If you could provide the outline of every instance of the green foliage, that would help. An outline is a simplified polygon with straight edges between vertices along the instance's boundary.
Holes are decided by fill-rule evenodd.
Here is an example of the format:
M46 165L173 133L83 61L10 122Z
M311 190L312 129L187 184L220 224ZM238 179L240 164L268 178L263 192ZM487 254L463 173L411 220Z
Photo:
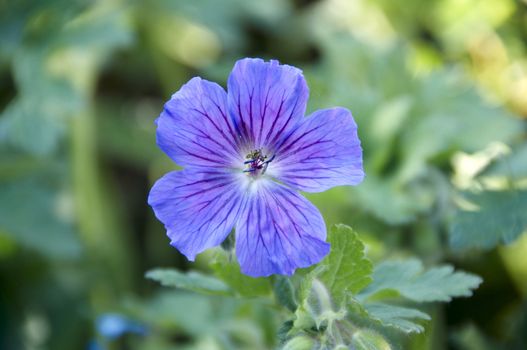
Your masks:
M421 333L425 330L423 326L415 322L422 320L429 320L431 319L429 315L423 312L413 308L403 307L393 305L384 303L370 303L364 306L367 313L367 317L378 322L385 327L391 327L405 333Z
M525 291L527 246L519 237L526 229L527 145L525 141L525 55L524 2L509 0L432 0L424 6L422 1L360 0L355 1L165 0L147 1L21 0L0 2L0 314L0 348L84 349L96 338L101 348L138 350L273 349L279 344L290 348L341 349L525 349ZM333 252L317 267L298 270L294 276L254 279L240 273L234 254L205 254L191 267L168 244L162 228L145 202L152 181L175 166L155 145L155 120L167 98L194 75L223 84L235 60L247 56L274 58L303 69L311 92L309 110L339 105L350 108L358 125L367 177L358 188L339 187L320 194L307 194L323 212L326 223L345 222L354 230L341 226L328 230ZM462 151L477 154L496 141L512 153L494 159L471 179L469 188L456 187L454 158ZM127 334L116 340L102 339L94 324L99 314L121 312L149 329L145 336ZM473 269L485 277L484 289L475 302L458 301L455 307L445 308L430 322L428 303L469 295L481 279L440 264L447 259L461 269ZM139 278L153 266L171 266L171 270L151 270L152 278L175 288L162 288ZM418 259L386 262L386 257L412 255L440 265L426 269ZM452 251L443 245L446 226Z
M504 176L512 182L527 178L527 143L521 143L507 155L503 155L500 157L484 171L483 176Z
M162 284L163 286L174 287L191 291L214 295L217 294L222 295L229 294L230 290L228 286L220 280L214 278L195 271L192 271L185 274L173 269L158 269L160 268L148 271L145 275L146 277Z
M217 277L227 284L233 291L242 296L249 297L253 296L266 295L270 294L271 288L269 281L264 278L253 278L241 273L239 264L233 258L219 252L216 257L214 262L211 265Z
M214 321L214 311L212 301L198 294L170 293L165 291L158 294L149 301L144 303L134 300L130 300L125 303L125 308L133 315L142 319L147 320L158 327L166 328L170 328L171 324L175 324L185 329L188 333L198 335L202 334L203 332L211 329L211 325ZM175 312L172 310L182 310L186 312Z
M314 343L313 339L310 338L306 336L299 336L293 338L285 343L281 350L309 350L313 349L315 344Z
M362 330L355 332L352 338L352 346L357 350L389 350L392 348L389 344L381 335L374 331L370 330Z
M65 192L60 191L61 186L53 181L43 181L39 178L29 177L2 183L0 189L0 229L17 242L48 257L62 260L67 259L73 259L81 253L82 249L80 242L73 229L71 213L69 211L70 199ZM22 197L26 200L18 200ZM50 175L46 176L49 180Z
M340 344L353 344L360 349L391 349L389 343L380 334L362 327L365 323L377 328L381 333L391 329L406 333L421 333L425 328L418 322L431 319L429 315L415 308L395 304L409 300L417 303L426 302L449 302L453 297L470 296L482 281L480 277L463 272L455 272L451 266L446 265L425 270L422 263L416 259L381 263L373 269L372 264L364 255L364 245L354 231L346 225L335 225L330 231L328 239L332 246L330 254L315 268L311 269L298 278L291 280L282 276L275 276L273 291L277 303L294 314L294 320L286 321L279 332L285 348L295 349L315 343L322 348L336 347ZM226 253L218 252L213 268L217 276L224 281L196 272L182 273L175 270L157 269L149 271L146 276L165 285L207 294L231 295L235 290L238 295L249 297L266 296L270 292L267 279L255 279L242 275L237 264L229 260Z
M16 53L14 61L14 77L20 92L19 96L12 100L2 113L0 119L0 145L9 146L34 155L47 155L56 150L65 131L65 121L77 110L82 107L82 99L69 82L51 75L44 67L45 61L50 53L43 49L27 48ZM40 112L35 114L36 109Z
M415 259L404 261L383 262L376 267L372 275L373 282L356 296L363 304L368 316L379 321L384 325L398 329L406 333L420 333L424 331L423 327L413 320L430 320L430 316L416 309L386 303L401 297L416 302L449 302L453 297L472 296L472 290L477 288L482 281L480 277L463 272L455 272L451 266L440 266L425 271L421 262Z
M281 305L294 312L297 308L297 303L295 299L294 291L294 287L290 280L286 277L277 275L275 278L273 291L275 295L277 302Z
M375 269L372 276L374 281L357 296L362 300L379 300L383 294L392 297L395 295L385 292L396 292L396 294L413 301L418 302L447 302L451 301L452 297L458 297L463 296L467 297L472 295L472 290L477 288L482 281L480 277L464 272L454 272L453 267L448 265L432 268L426 271L420 261L415 259L403 261L389 261L380 263Z
M399 46L378 51L344 38L339 38L323 42L327 54L323 62L323 68L316 71L315 78L321 81L328 80L328 74L333 73L331 85L322 90L315 89L314 109L334 104L349 107L357 120L365 151L365 168L368 175L363 184L353 189L353 198L357 208L364 208L380 219L390 224L400 224L412 222L419 213L426 213L432 208L438 183L444 180L442 172L434 172L435 176L430 176L431 170L445 164L445 160L456 150L476 151L495 141L510 142L521 134L521 122L505 111L495 108L487 103L468 86L467 82L453 71L445 70L423 77L416 77L405 62L405 51Z
M527 147L523 144L518 145L511 150L503 144L494 144L483 150L472 154L460 154L453 162L456 171L454 179L459 189L456 200L457 205L450 221L449 234L450 245L457 250L471 248L479 248L490 249L502 243L509 244L527 230L527 214L524 209L527 205L527 192L525 187L527 179L527 168L525 164L527 157Z
M473 193L464 193L464 199L470 203L470 209L466 210L459 209L454 218L451 224L450 231L450 244L455 248L468 248L472 247L489 248L493 247L500 243L510 243L515 240L518 236L527 230L527 191L523 190L511 190L507 191L486 191L477 194Z
M156 156L158 151L155 139L155 124L149 120L146 122L142 120L140 114L151 111L152 114L158 112L153 105L145 102L139 109L138 106L117 106L113 104L105 103L101 103L96 112L97 116L98 134L98 145L105 156L118 158L127 163L139 167L149 163ZM137 140L131 144L130 140Z
M423 333L424 327L419 323L431 319L429 315L415 308L404 305L409 301L417 303L428 302L449 302L453 297L470 296L482 281L480 277L464 272L455 272L451 266L441 266L426 270L418 259L381 263L372 271L371 262L364 257L364 247L357 234L350 228L344 225L339 225L332 228L329 239L334 245L330 254L321 264L304 275L298 287L298 306L295 312L295 319L291 328L287 327L288 339L295 339L296 336L309 335L323 348L330 348L345 344L354 344L357 348L372 349L391 349L390 343L381 335L364 327L373 327L387 336L391 336L390 329L405 333Z
M90 69L97 64L99 59L113 49L129 44L131 39L130 32L125 23L123 11L110 8L112 7L100 8L95 6L84 14L76 13L74 17L55 18L56 23L45 22L39 30L46 31L45 23L60 28L55 34L42 38L40 44L29 43L22 45L13 52L13 74L19 95L11 101L0 116L0 145L9 146L37 156L48 155L56 151L66 130L66 122L79 110L86 108L87 84L91 83ZM77 67L66 68L68 63ZM77 56L83 55L84 60L79 60Z
M359 239L357 234L350 227L343 225L337 225L331 228L327 241L331 244L331 253L319 264L325 269L317 276L319 280L325 284L337 304L345 300L345 297L348 292L355 294L371 282L372 263L364 257L364 245Z
M259 313L243 312L248 306L242 301L231 298L224 298L218 299L218 296L206 296L197 294L166 292L154 294L149 300L143 301L131 299L125 301L123 310L135 318L148 323L154 329L148 339L134 340L144 347L158 349L163 345L162 349L170 349L170 342L166 340L166 334L170 333L179 336L192 336L195 340L187 341L188 349L201 349L206 348L216 343L227 349L238 346L248 349L267 349L264 331L265 325L256 321ZM244 316L238 319L234 316L242 312Z

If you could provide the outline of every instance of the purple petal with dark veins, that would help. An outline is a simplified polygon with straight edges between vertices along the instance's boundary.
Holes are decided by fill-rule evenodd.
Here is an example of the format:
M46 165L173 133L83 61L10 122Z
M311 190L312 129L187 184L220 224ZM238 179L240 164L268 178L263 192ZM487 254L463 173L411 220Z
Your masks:
M228 236L245 205L246 199L243 188L243 182L239 178L246 175L225 172L214 170L196 171L188 170L169 172L155 183L149 195L148 202L153 209L157 218L164 223L171 241L171 245L175 247L190 260L193 261L196 255L204 250L218 245Z
M243 136L246 146L252 149L267 147L266 151L273 152L272 146L282 134L286 134L292 130L304 115L309 92L301 71L297 68L286 65L281 65L276 61L265 62L260 59L251 59L247 58L237 61L228 79L228 104L229 112L239 132Z
M319 211L311 203L294 191L274 182L267 180L259 180L255 185L255 190L251 194L236 226L236 254L243 273L253 277L268 276L272 274L292 275L296 268L307 267L320 261L329 251L329 244L325 242L326 234L326 229L324 221Z
M364 176L362 161L362 150L357 132L357 126L350 112L346 109L337 107L331 109L319 110L303 120L299 127L280 141L275 158L268 168L267 173L282 182L296 189L309 192L320 192L336 186L345 185L356 185L362 181Z
M216 84L199 78L193 78L178 91L172 97L165 105L163 111L157 120L157 143L162 150L179 165L188 166L227 167L236 166L244 158L240 154L238 146L239 141L231 119L227 116L227 96L223 88Z

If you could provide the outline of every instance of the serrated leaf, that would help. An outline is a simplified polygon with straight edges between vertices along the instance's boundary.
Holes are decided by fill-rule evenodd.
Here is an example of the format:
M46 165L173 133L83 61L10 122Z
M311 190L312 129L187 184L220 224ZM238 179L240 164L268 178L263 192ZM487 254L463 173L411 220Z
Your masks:
M372 263L364 256L364 245L359 239L357 234L349 227L345 225L335 225L329 232L328 240L331 245L331 253L319 264L327 267L318 277L321 282L328 288L336 304L343 302L346 292L357 293L371 282Z
M145 275L145 277L158 282L164 286L180 288L200 293L226 295L232 292L228 286L222 281L195 271L185 273L172 269L166 269L158 268L148 271Z
M467 193L465 199L472 204L475 208L474 210L459 210L456 214L450 226L450 243L452 247L460 249L474 247L491 248L502 242L505 243L510 243L515 240L518 236L527 230L527 191L487 191L479 194Z
M429 269L426 272L421 262L416 259L412 259L405 261L399 261L383 262L376 267L373 273L373 282L365 289L358 296L360 300L375 299L379 299L380 293L386 293L389 291L388 295L393 295L393 291L397 291L402 296L408 299L419 302L450 301L452 297L467 296L472 295L472 290L478 287L482 280L481 278L475 275L464 272L455 272L452 266L446 265Z
M268 279L264 278L254 278L241 273L239 264L235 260L231 260L224 254L218 254L215 261L211 265L216 275L229 286L234 291L240 295L248 297L254 296L267 295L271 293L271 287Z
M417 323L416 320L430 320L429 315L418 310L417 309L377 302L368 303L364 303L354 298L349 298L346 306L351 319L360 321L360 323L365 324L371 327L380 329L385 328L392 328L405 333L419 333L424 330L423 326Z
M419 324L412 321L413 320L429 320L431 319L429 315L416 309L381 303L372 303L366 305L365 308L369 315L371 317L381 322L382 325L392 327L406 333L420 333L424 331L424 327Z

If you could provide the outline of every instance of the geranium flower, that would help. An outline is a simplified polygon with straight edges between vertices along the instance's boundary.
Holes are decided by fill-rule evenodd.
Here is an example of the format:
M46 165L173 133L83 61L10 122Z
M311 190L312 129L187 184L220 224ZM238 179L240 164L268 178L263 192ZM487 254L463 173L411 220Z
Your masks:
M193 262L198 253L218 245L235 229L235 251L243 273L254 277L275 274L291 275L296 269L317 263L329 252L324 221L318 209L297 192L320 192L339 185L356 185L363 180L362 153L356 124L349 110L342 108L323 109L304 117L308 96L308 89L300 69L273 61L246 58L236 62L228 80L228 92L218 85L197 77L192 79L173 95L157 120L157 144L171 159L186 169L168 173L156 182L151 191L148 200L159 220L164 223L172 245Z

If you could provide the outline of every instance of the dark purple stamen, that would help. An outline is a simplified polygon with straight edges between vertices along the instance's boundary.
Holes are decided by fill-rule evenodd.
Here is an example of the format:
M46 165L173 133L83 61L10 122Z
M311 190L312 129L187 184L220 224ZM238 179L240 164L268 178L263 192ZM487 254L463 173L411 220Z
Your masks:
M266 172L268 165L275 157L273 154L269 160L267 155L263 155L262 151L258 149L259 150L254 150L249 153L246 157L247 160L243 163L248 167L242 171L251 175L262 175Z

